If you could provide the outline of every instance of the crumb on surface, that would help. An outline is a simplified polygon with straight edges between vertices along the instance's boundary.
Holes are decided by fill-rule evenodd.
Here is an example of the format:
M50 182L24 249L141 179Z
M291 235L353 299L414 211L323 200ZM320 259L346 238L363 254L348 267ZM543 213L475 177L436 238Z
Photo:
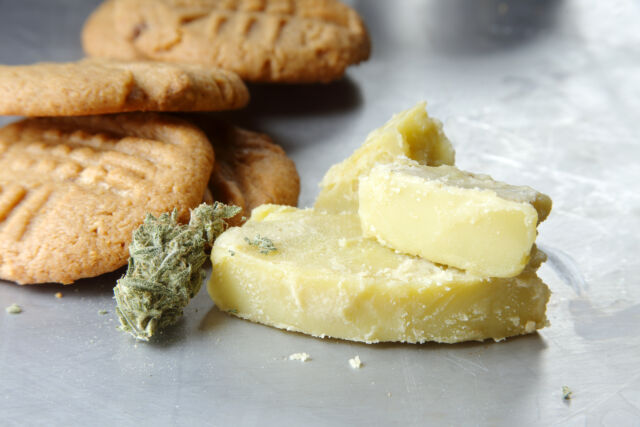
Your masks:
M563 386L562 389L563 400L568 400L572 399L573 396L572 395L573 393L571 389L567 386Z
M307 353L303 353L305 352L301 353L296 353L292 354L287 358L290 360L297 360L303 362L310 360L310 355Z
M356 356L350 359L349 360L349 365L354 369L358 369L362 367L363 365L359 357L359 355L356 355Z
M98 314L103 315L105 315L109 313L107 312L109 311L102 309L98 311Z
M21 307L15 303L14 303L7 307L6 308L6 312L10 314L18 314L22 312L23 311Z
M59 299L63 297L63 294L60 292L56 292L55 295L55 297Z

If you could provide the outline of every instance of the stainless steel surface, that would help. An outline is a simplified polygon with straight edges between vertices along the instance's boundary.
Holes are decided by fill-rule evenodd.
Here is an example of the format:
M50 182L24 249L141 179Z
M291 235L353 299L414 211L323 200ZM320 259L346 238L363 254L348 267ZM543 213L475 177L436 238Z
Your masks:
M247 111L226 115L237 122L272 135L294 157L302 177L301 206L309 206L317 193L317 184L329 165L344 158L362 142L368 132L396 113L426 98L431 115L441 118L456 148L458 164L465 169L489 173L507 182L528 184L554 197L554 212L540 228L539 243L551 257L539 273L554 291L547 310L551 325L536 334L506 341L452 345L366 345L307 337L245 322L219 313L203 290L186 310L185 318L153 344L137 343L117 330L111 290L118 273L68 286L0 286L0 308L18 302L25 310L17 316L0 312L0 424L5 425L380 425L640 425L640 189L640 4L636 1L601 2L533 0L363 1L351 2L363 15L373 36L372 60L349 70L346 80L328 86L252 87L253 103ZM97 1L0 0L0 62L13 64L47 60L69 60L81 57L78 31ZM303 363L285 359L292 352L308 352L313 360ZM360 371L349 368L348 359L358 354L365 365ZM575 391L571 402L561 398L563 384Z

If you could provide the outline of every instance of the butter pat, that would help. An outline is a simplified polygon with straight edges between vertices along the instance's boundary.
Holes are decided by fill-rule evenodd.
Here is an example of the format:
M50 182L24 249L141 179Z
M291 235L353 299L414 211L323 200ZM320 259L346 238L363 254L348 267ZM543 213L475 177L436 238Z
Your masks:
M383 126L370 133L363 145L344 161L331 167L324 177L320 185L321 189L314 206L316 209L335 213L344 211L357 212L358 206L358 180L361 175L368 174L373 165L401 161L412 160L422 164L435 166L445 164L450 165L454 163L455 152L451 144L442 131L442 124L437 120L429 117L425 109L427 104L423 102L411 109L397 114Z
M471 273L488 277L514 277L521 273L529 261L529 256L536 238L536 225L546 218L551 208L551 201L549 197L525 186L514 186L492 180L489 176L468 173L451 166L430 167L418 165L389 164L376 166L369 175L361 178L359 188L359 212L364 235L375 238L383 244L401 252L423 257L431 261L463 269Z
M274 205L264 205L254 210L251 217L243 227L229 229L216 240L211 255L213 266L208 292L220 310L237 309L231 314L253 321L292 331L297 331L320 337L332 337L364 342L397 341L416 343L431 341L451 343L472 340L496 339L532 332L546 325L545 308L549 295L549 289L535 274L545 255L537 251L524 271L516 278L485 278L453 268L446 268L416 257L398 253L362 235L358 214L331 214ZM258 234L272 241L277 250L266 255L246 242Z

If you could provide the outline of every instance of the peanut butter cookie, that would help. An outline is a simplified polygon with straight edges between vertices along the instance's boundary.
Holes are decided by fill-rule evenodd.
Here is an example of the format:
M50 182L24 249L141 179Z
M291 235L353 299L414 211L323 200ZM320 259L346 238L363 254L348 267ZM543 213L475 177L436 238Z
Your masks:
M145 60L145 57L137 52L134 46L123 38L118 36L115 32L114 10L115 6L114 0L106 0L90 15L85 23L81 36L84 48L87 53L91 51L91 56L110 58L127 61Z
M300 189L300 180L294 163L279 145L275 144L267 135L246 130L218 122L197 120L198 125L205 131L214 148L216 160L209 184L209 189L214 200L243 207L243 212L231 221L234 225L239 225L243 216L249 216L253 208L267 203L297 206Z
M0 114L31 116L61 116L102 114L137 111L208 111L234 109L245 106L249 99L247 88L237 75L230 71L197 65L144 62L120 62L101 59L89 59L71 63L42 63L24 66L0 66Z
M214 154L206 136L194 126L181 120L153 113L135 113L123 115L28 119L0 128L0 278L24 284L48 282L72 283L78 279L95 276L112 271L126 264L132 231L142 222L147 212L157 215L177 208L182 221L189 219L189 210L201 202L212 169Z
M347 66L369 59L370 39L361 18L354 10L336 0L229 0L225 1L199 0L108 0L88 19L83 32L84 49L88 55L123 59L144 58L174 62L200 63L232 70L239 74L244 80L258 82L326 82L341 78Z

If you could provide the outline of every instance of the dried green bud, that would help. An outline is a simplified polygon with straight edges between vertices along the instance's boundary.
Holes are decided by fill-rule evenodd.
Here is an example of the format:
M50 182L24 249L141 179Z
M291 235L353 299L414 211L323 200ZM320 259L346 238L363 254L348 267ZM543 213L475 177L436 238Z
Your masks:
M260 236L260 234L256 234L255 238L252 240L246 237L244 239L249 245L258 247L260 249L260 253L265 254L269 254L269 253L277 251L277 249L274 244L273 241L268 238Z
M138 339L147 341L158 330L175 323L182 316L184 308L200 289L205 274L202 267L207 259L206 250L210 249L214 241L227 227L225 220L236 215L242 208L216 203L212 205L203 204L192 211L189 224L183 226L177 222L177 210L173 211L171 215L164 213L157 218L149 213L144 222L133 234L133 240L129 247L130 256L126 274L117 282L114 293L117 304L116 310L121 323L120 329L131 334Z

